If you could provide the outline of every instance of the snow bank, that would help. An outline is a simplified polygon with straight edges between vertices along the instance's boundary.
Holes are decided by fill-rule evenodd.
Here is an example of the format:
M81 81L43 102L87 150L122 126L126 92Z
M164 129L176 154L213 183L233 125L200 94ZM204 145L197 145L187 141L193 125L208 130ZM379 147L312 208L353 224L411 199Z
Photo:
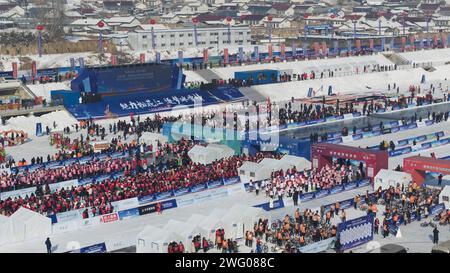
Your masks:
M11 118L7 121L5 126L0 126L0 131L4 131L12 129L23 130L30 135L34 135L36 127L36 123L42 123L43 132L48 125L53 130L59 131L64 129L62 128L73 125L78 123L76 119L71 116L67 111L61 110L45 114L39 117L33 116L20 116ZM53 122L56 122L56 129L53 129Z

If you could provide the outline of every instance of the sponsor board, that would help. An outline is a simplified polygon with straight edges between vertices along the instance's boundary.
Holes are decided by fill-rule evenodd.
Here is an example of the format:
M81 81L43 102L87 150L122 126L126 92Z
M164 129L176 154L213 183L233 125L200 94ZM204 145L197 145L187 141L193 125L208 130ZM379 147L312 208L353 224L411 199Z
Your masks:
M314 198L319 198L329 195L329 191L327 189L324 189L316 191L314 196L316 197Z
M334 246L336 239L337 238L333 237L315 243L309 244L298 249L300 253L319 253L327 250L334 247Z
M72 179L74 180L70 180L62 182L51 184L49 184L49 187L52 192L59 190L63 188L68 189L72 187L72 186L77 187L79 184L77 179Z
M80 221L80 225L81 227L85 227L94 226L100 224L100 218L98 217L92 217L94 218L90 218L82 219Z
M31 187L29 188L12 191L0 193L0 199L3 200L10 198L13 199L17 197L20 197L25 198L25 197L35 193L36 191L36 187Z
M121 211L118 212L119 218L121 220L132 218L139 216L139 212L138 208L133 208L129 209Z
M207 188L207 184L205 183L201 184L198 184L191 187L190 186L190 190L192 193L201 191L206 189Z
M119 220L119 216L117 212L114 213L103 215L100 216L100 223L108 223L115 222Z
M160 200L169 198L173 196L173 192L171 191L168 191L166 192L157 193L156 196L156 200Z
M91 245L93 246L84 247L79 250L79 253L105 253L107 252L105 243L99 243L101 244Z
M67 222L71 221L78 220L81 218L82 218L82 213L84 209L78 209L80 210L76 210L59 213L56 215L57 223Z
M337 186L336 186L330 189L329 192L330 194L334 194L344 191L344 187L343 185L339 185Z
M92 178L86 178L78 180L78 185L84 185L93 183L94 179Z
M156 203L152 203L154 204L151 204L139 207L138 208L139 215L144 215L156 212Z
M370 184L370 179L364 179L358 182L358 187L361 187L366 186Z
M365 216L354 219L338 224L338 232L340 237L340 241L342 246L341 249L344 250L350 249L365 243L373 240L373 217L369 216Z
M228 185L238 183L240 182L240 177L238 176L230 178L227 179L224 179L223 182L224 185Z
M345 184L344 185L344 189L346 190L353 189L358 187L357 182L349 182Z
M270 208L270 204L269 202L254 206L255 207L259 207L265 210L266 211L274 210L276 209L283 208L284 206L283 200L280 200L278 199L273 201L273 206L274 207Z
M155 195L153 194L149 195L143 196L138 197L138 204L141 205L150 203L154 201L155 201Z
M305 193L300 195L299 198L301 202L302 202L314 199L315 197L314 192L308 192L310 193Z
M139 206L138 198L136 196L135 198L131 198L113 202L111 203L112 207L113 205L114 211L119 211L128 209L133 208L135 208Z
M223 185L223 181L221 180L214 180L216 181L211 181L207 182L207 188L210 189L216 188L221 186Z

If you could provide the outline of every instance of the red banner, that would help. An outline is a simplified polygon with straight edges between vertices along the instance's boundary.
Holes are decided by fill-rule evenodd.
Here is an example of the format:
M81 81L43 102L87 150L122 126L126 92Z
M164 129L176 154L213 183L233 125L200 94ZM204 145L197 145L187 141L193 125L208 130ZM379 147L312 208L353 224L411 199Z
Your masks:
M224 63L227 64L229 63L229 55L228 48L224 48Z
M359 39L355 41L355 46L357 50L360 50L361 48L361 39L360 41Z
M110 214L102 215L100 219L100 223L107 223L114 222L119 220L119 217L117 213L114 213Z
M140 61L142 64L145 63L145 53L141 53L140 56Z
M17 62L13 62L12 65L13 74L13 78L16 79L18 78L18 67Z
M374 49L374 39L369 39L369 47L370 49Z
M406 37L401 37L401 47L402 51L404 51L406 47Z
M32 61L31 68L32 72L32 76L35 77L36 77L37 74L36 61Z
M268 46L268 53L269 59L272 59L273 57L273 46L274 45L270 44Z
M115 55L111 55L111 63L112 65L116 65L116 56Z
M414 36L410 36L410 49L413 50L415 49L415 45L414 43L415 41L415 37Z
M286 55L285 54L285 43L281 43L280 47L280 51L281 57L282 58L284 59Z
M203 63L207 64L208 62L208 49L204 49L203 52Z
M437 46L438 44L438 36L435 34L433 38L434 42L434 45Z

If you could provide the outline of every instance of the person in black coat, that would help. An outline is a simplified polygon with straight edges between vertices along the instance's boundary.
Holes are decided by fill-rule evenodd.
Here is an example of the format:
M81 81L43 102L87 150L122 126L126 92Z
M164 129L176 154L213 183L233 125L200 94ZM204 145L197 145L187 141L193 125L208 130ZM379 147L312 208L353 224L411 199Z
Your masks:
M52 253L52 245L50 240L47 236L47 238L45 242L46 247L47 249L47 253Z
M293 200L294 206L298 206L298 202L299 194L298 189L295 189L294 193L293 194Z
M439 231L436 226L433 231L433 244L438 244L439 242Z

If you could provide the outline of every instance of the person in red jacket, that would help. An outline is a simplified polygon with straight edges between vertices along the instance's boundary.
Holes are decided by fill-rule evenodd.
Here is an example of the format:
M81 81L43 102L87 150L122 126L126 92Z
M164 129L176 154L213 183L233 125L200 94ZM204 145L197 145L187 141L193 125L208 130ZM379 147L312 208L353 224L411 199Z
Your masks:
M156 210L157 214L161 214L161 204L159 201L156 205Z

